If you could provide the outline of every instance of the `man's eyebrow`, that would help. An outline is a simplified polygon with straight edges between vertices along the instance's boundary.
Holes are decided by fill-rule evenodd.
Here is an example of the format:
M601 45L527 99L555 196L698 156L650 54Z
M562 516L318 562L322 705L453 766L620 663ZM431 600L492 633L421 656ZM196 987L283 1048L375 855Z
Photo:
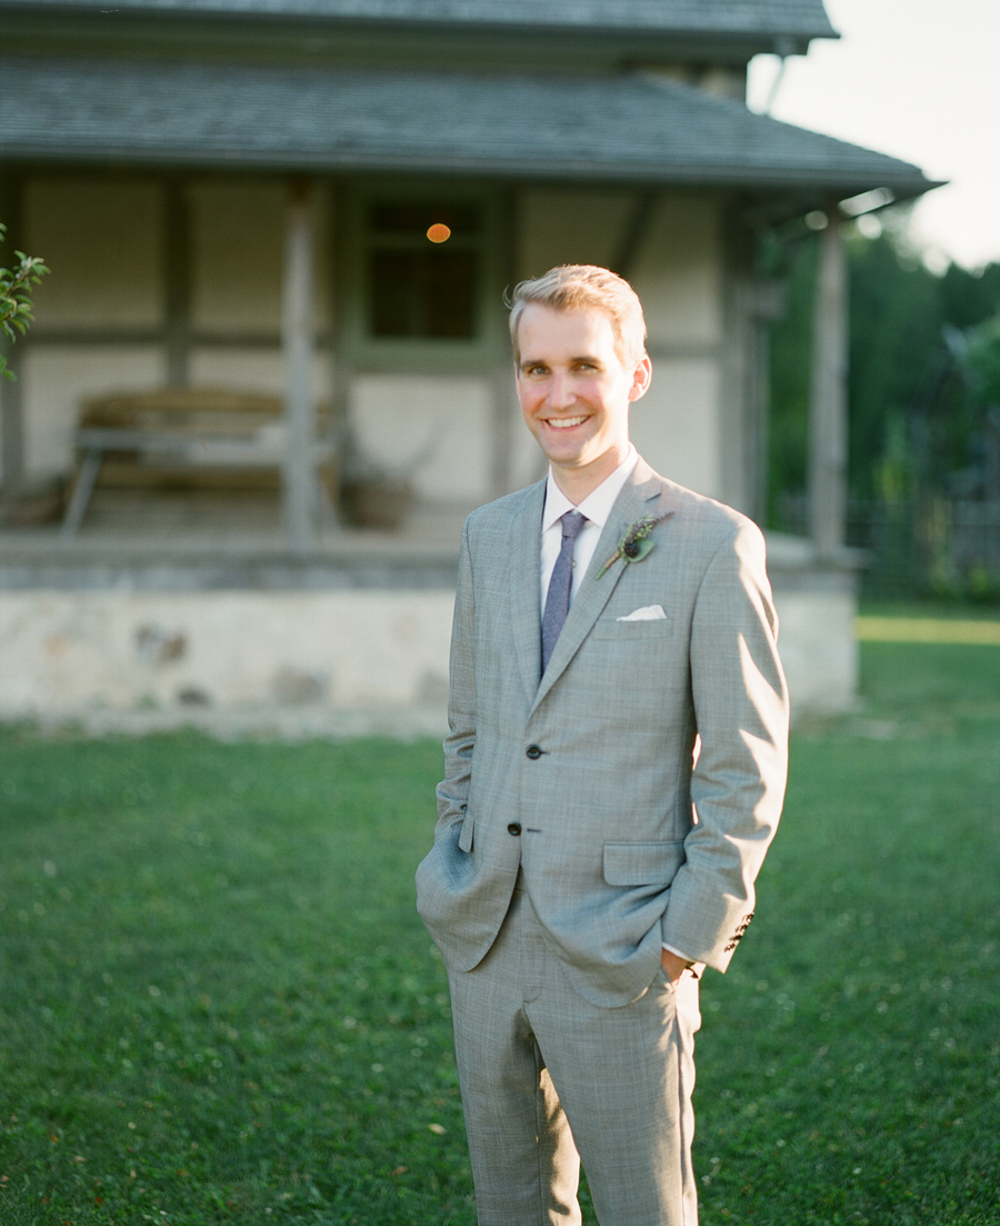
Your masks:
M594 355L585 354L572 357L568 360L570 365L582 363L586 363L597 366L603 365L601 359ZM523 358L519 364L521 369L527 369L533 366L548 366L549 362L542 358Z

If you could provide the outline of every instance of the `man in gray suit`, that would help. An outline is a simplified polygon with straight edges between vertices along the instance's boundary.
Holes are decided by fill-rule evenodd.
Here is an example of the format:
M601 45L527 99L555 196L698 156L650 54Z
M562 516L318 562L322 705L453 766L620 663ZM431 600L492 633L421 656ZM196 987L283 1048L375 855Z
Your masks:
M699 1024L698 977L705 965L724 971L754 912L754 881L779 818L786 770L787 704L761 533L746 517L658 476L637 455L628 438L629 405L644 395L652 377L640 302L626 282L603 268L567 265L516 287L511 314L516 383L524 420L551 464L547 480L476 510L464 526L453 631L449 720L434 846L417 871L418 908L449 969L458 1064L481 1226L530 1226L580 1222L577 1189L581 1158L601 1226L695 1226L698 1204L691 1165L693 1037Z

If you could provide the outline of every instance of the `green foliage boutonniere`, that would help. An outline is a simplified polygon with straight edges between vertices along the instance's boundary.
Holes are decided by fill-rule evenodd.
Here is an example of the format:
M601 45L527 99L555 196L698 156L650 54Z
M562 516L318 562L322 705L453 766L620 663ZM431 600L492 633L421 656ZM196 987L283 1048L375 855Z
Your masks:
M605 563L596 576L597 580L620 558L624 558L626 563L641 561L654 549L656 543L649 538L653 528L668 517L663 515L658 517L646 516L631 524L620 540L616 551Z

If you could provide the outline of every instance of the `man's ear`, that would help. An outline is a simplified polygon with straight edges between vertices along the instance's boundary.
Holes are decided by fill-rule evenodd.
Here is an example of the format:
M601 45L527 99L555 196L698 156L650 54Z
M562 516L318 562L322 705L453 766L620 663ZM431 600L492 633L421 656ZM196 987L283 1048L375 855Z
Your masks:
M632 384L629 390L629 399L632 403L642 398L646 393L650 385L652 373L652 366L648 355L644 354L642 359L635 367Z

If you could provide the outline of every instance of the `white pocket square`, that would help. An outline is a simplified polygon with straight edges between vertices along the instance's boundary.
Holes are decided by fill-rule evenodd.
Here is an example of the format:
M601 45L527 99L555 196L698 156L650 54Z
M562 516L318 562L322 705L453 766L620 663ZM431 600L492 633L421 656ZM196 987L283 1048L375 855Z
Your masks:
M666 620L666 615L661 605L657 604L638 608L626 616L615 618L620 622L625 622L655 620Z

